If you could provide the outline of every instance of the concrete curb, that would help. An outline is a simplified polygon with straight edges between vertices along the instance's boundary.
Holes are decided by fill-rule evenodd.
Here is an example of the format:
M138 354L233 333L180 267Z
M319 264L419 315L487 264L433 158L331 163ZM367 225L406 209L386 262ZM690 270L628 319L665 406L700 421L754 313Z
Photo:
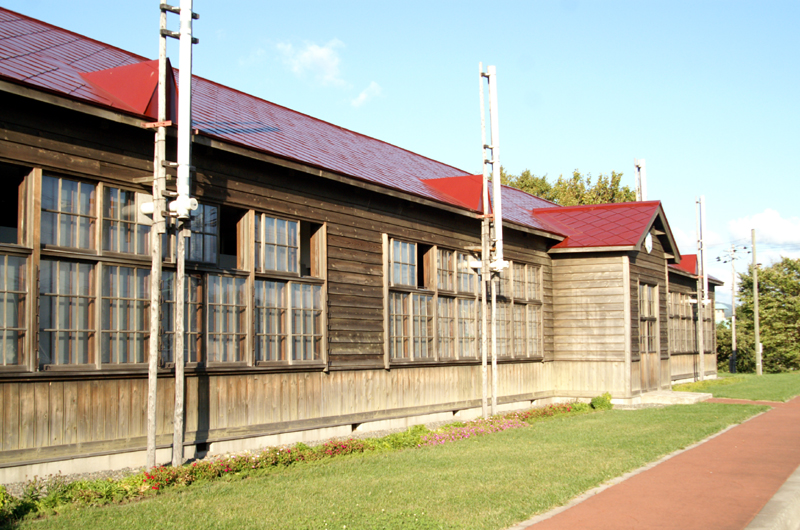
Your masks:
M798 467L779 490L744 530L800 530L800 467Z

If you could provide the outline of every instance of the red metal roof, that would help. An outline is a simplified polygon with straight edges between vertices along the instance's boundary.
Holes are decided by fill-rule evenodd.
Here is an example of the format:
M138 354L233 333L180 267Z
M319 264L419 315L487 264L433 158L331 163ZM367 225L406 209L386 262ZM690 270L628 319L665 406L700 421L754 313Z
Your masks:
M686 272L692 275L698 275L697 258L697 254L683 254L681 257L681 262L678 264L670 264L670 267Z
M193 127L202 134L219 140L383 186L456 207L481 212L481 176L468 174L458 169L373 138L359 134L193 75ZM85 102L150 119L155 119L155 62L131 53L5 9L0 8L0 78ZM564 208L516 189L503 186L503 216L506 221L559 236L570 236L555 248L615 247L636 245L660 208L659 202L574 207ZM171 85L169 93L174 99L175 90Z
M205 135L229 142L437 201L463 207L460 201L422 182L423 179L463 176L468 174L454 167L240 92L193 75L193 127ZM80 100L147 117L149 104L141 105L152 85L152 64L145 58L5 9L0 8L0 77Z
M660 201L647 201L643 202L575 206L555 208L534 209L532 213L546 224L550 230L569 236L552 248L558 249L600 248L607 247L636 247L642 241L657 215L661 212Z

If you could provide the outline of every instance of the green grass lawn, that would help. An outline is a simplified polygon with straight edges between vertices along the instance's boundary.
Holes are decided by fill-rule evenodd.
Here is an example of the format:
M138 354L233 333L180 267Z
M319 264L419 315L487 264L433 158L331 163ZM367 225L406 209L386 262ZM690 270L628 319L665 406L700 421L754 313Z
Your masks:
M719 379L673 386L673 390L712 393L713 397L773 401L786 401L800 394L800 372L790 372L777 374L766 374L759 376L752 374L721 374Z
M373 529L501 529L562 504L582 492L747 418L767 407L702 403L694 405L625 411L608 411L569 417L557 417L522 428L440 446L343 458L276 471L264 476L196 485L180 490L170 490L146 501L100 508L73 509L56 517L22 523L19 528L139 529L168 528Z

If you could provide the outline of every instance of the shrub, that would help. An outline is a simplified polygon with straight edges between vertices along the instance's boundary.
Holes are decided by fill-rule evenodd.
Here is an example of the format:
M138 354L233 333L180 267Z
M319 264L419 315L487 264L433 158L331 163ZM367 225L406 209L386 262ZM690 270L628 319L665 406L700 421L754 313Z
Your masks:
M591 403L591 407L596 410L609 410L613 408L611 401L611 397L610 393L606 392L599 396L592 398Z
M586 403L577 402L572 404L572 411L576 413L582 413L589 412L592 408L590 404Z

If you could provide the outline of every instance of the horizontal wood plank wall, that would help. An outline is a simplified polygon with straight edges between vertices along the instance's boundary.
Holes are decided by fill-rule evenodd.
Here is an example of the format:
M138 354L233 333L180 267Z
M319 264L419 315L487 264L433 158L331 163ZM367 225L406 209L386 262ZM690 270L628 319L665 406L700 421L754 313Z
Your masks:
M589 361L594 360L625 361L624 329L625 325L623 271L622 256L565 257L561 255L553 258L553 303L554 359L558 361Z
M594 397L608 391L615 397L623 397L627 395L625 385L625 376L626 364L624 359L619 361L554 361L555 369L555 394L564 397Z
M254 374L232 374L188 377L186 389L186 443L193 443L295 431L320 427L479 407L481 394L480 365L451 365L380 370ZM0 383L0 445L0 464L6 464L143 448L145 443L147 379L111 379L107 380L37 383ZM502 403L553 396L553 363L502 363L498 367L499 398ZM158 391L158 443L169 443L172 431L172 404L174 400L174 379L160 377Z
M193 162L197 169L193 193L200 200L266 212L278 216L326 224L329 371L275 373L252 367L228 374L191 374L187 379L187 443L303 429L343 421L363 421L463 405L478 406L480 397L480 365L472 364L383 369L383 335L381 234L452 249L479 245L480 221L307 174L195 145ZM0 451L0 464L138 448L145 446L147 380L143 372L120 376L106 372L94 380L57 372L36 374L37 382L15 382L11 373L0 384ZM132 178L152 176L153 133L5 94L0 94L0 159L14 163L42 167L47 171L130 186ZM552 271L543 239L511 229L506 232L507 257L542 266L544 335L551 338L554 325ZM552 394L552 363L526 362L499 365L501 399ZM158 380L158 443L170 443L174 381L168 376ZM554 357L554 343L548 337L544 344L545 359ZM170 147L167 158L174 159L174 148Z

